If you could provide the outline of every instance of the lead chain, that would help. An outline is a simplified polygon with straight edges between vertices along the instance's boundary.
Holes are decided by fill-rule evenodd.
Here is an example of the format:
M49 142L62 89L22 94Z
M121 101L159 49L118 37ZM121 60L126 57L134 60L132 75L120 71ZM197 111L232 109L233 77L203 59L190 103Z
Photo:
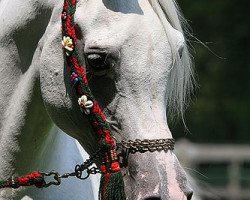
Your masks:
M95 166L91 167L99 157L101 155L99 155L101 150L100 149L96 151L95 154L85 161L84 162L83 164L79 165L79 164L75 166L75 171L71 173L65 173L61 175L58 172L54 171L54 170L48 173L46 173L42 172L43 176L47 176L48 177L53 176L53 180L45 184L44 187L48 187L52 185L60 185L61 183L61 179L64 178L72 177L76 177L79 179L84 180L88 178L91 174L95 174L100 173L100 170ZM86 171L86 175L84 177L83 172Z
M121 151L122 152L118 154L118 159L121 165L121 167L126 167L128 163L128 157L130 153L134 154L137 152L142 153L149 152L174 150L175 139L159 139L149 140L147 139L143 140L137 139L133 141L132 140L117 142L117 150ZM60 185L61 183L61 179L64 178L72 177L76 177L82 180L84 180L88 178L91 174L94 174L101 173L99 169L95 166L91 166L94 164L99 160L101 154L103 153L101 149L100 149L95 152L93 156L86 160L83 164L75 166L75 171L71 173L67 173L60 175L58 172L54 171L54 170L48 173L42 173L43 176L47 176L48 177L52 176L54 180L53 180L49 182L45 183L44 187L48 187L52 185ZM86 171L86 175L84 177L83 172Z

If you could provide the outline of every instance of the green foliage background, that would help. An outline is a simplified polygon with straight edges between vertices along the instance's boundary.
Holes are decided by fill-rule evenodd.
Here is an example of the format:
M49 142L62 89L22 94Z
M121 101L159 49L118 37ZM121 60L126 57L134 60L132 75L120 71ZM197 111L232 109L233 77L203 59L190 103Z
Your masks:
M179 0L178 2L184 14L193 30L193 35L205 43L211 50L224 59L220 58L212 53L201 45L193 41L190 42L194 48L193 54L194 58L197 81L199 86L195 93L192 103L186 113L186 123L190 133L182 134L185 130L180 121L172 130L175 138L184 137L196 142L237 143L246 143L250 142L250 67L249 59L250 53L249 33L250 10L250 0L244 0L240 1L234 0L195 0L191 1L187 0Z

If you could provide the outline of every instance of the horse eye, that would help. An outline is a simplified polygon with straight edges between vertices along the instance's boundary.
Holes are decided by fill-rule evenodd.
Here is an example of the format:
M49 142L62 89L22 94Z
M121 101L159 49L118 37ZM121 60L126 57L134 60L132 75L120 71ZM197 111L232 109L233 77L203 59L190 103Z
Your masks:
M184 45L180 46L180 47L178 51L180 58L182 58L184 47Z
M108 70L110 67L109 59L107 54L105 53L89 53L91 54L87 54L86 58L87 64L90 68L90 69L95 71L97 72L105 70Z

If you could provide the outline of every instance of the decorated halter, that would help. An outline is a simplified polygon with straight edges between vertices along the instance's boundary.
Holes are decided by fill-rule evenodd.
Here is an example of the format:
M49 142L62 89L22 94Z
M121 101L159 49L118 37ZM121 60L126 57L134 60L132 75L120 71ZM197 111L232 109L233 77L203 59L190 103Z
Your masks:
M111 127L107 121L105 116L101 110L99 105L92 93L89 87L84 67L80 62L78 52L76 48L77 43L76 33L74 23L74 14L76 10L76 0L65 0L61 17L62 21L62 34L63 38L62 43L65 53L65 60L71 74L71 81L74 86L76 90L76 94L78 97L78 101L81 111L85 115L94 131L97 135L98 139L98 144L100 148L101 158L102 162L100 168L102 174L99 194L101 199L125 199L124 185L119 162L118 161L116 150L116 144L111 134Z
M98 149L93 156L88 159L82 164L75 167L75 171L71 173L66 173L62 175L54 171L48 173L34 172L25 176L13 178L5 181L0 181L0 188L7 188L5 187L17 188L21 186L29 186L34 185L39 188L48 187L51 185L59 185L61 182L61 178L67 178L71 176L75 176L80 179L86 179L91 174L101 173L102 174L99 192L99 199L104 200L126 200L124 189L123 177L121 173L121 167L126 167L129 154L140 153L159 151L166 151L174 149L174 139L137 140L133 141L126 141L116 142L112 136L110 124L108 122L97 101L93 95L89 87L84 66L81 64L78 52L76 48L77 42L74 20L74 16L76 9L76 0L64 0L63 10L61 15L62 25L62 44L64 51L65 63L70 73L70 79L75 89L80 109L83 114L88 120L98 139ZM54 180L46 183L45 178L47 176L53 176ZM97 162L101 162L100 169L91 166ZM84 177L82 172L86 170L87 175ZM120 152L117 156L117 149Z

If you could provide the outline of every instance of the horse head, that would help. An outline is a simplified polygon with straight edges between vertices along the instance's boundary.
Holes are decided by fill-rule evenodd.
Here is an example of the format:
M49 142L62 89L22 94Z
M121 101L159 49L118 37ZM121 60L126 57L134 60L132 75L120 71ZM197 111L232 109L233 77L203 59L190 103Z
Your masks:
M179 111L182 116L192 74L186 45L179 19L180 15L174 1L163 1L117 0L99 0L85 1L78 1L75 16L75 26L77 38L77 48L79 52L79 59L85 63L89 85L107 118L112 128L112 133L117 141L127 140L162 139L173 138L168 126L166 113L170 112L175 109ZM40 74L42 95L48 112L52 119L60 128L80 141L84 148L92 155L96 150L96 138L90 126L77 105L77 98L72 89L67 69L64 64L62 51L60 47L61 26L58 20L62 7L61 2L53 13L52 18L45 34L43 51L41 55L41 65ZM128 157L128 166L122 170L124 178L127 198L139 200L145 199L169 199L174 200L191 199L192 193L186 175L174 153L170 151L149 152L132 154Z

